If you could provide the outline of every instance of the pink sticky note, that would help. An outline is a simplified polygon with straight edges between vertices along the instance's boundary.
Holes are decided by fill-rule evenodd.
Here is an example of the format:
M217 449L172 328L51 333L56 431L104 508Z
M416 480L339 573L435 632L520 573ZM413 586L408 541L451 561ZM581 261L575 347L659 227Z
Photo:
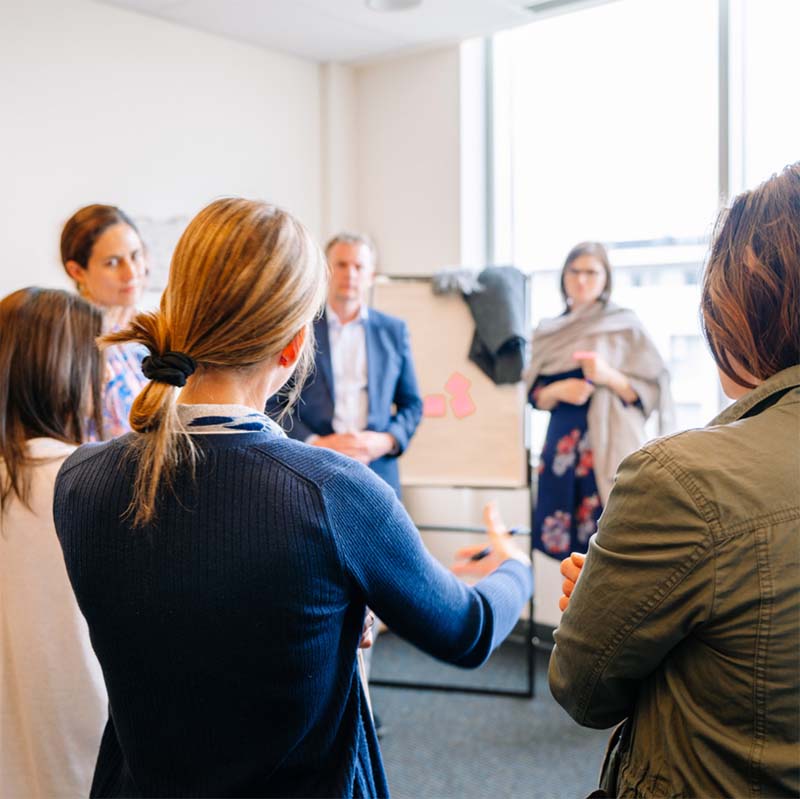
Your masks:
M582 360L595 358L598 354L594 351L575 351L572 356L574 360Z
M462 393L450 400L450 405L457 419L461 419L475 413L476 407L468 393Z
M446 391L452 395L460 395L466 392L469 388L471 384L469 380L459 372L454 372L447 381L444 387Z
M423 405L423 415L427 418L433 418L444 417L446 414L446 397L442 394L433 394L424 396Z

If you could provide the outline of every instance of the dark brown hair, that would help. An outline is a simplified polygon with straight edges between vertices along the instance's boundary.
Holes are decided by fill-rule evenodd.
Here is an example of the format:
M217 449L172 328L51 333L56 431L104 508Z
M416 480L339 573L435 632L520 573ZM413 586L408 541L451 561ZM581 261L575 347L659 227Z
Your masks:
M62 231L60 246L62 264L66 267L67 262L71 260L77 262L82 268L87 268L95 242L106 229L117 224L123 224L127 225L139 234L137 227L129 217L120 209L114 206L98 204L93 204L82 208L72 215L65 225Z
M737 384L751 388L755 387L734 368L738 364L760 381L800 362L800 162L789 166L754 189L740 194L717 220L703 280L701 310L703 330L714 358L720 369Z
M91 421L98 435L102 434L101 386L103 375L103 359L94 341L101 333L102 313L86 301L66 291L35 288L17 290L0 301L0 453L5 469L0 486L0 512L13 494L27 505L29 500L29 477L26 470L35 463L26 454L26 440L38 437L52 438L71 444L80 444L87 439ZM91 400L91 419L87 418Z
M566 271L571 264L580 257L587 255L598 259L604 268L606 281L604 289L599 298L604 304L609 300L612 288L612 273L608 255L605 246L598 242L585 241L574 246L568 254L563 265L560 277L560 288L567 310L568 308L568 296L565 286L565 277Z

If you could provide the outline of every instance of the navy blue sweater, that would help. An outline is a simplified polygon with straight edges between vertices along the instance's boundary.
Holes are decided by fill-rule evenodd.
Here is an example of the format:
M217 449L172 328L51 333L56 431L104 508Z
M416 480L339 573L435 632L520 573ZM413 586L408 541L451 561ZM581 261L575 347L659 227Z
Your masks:
M66 461L57 479L54 515L70 578L108 685L110 712L97 763L91 796L113 797L334 796L387 796L388 790L378 745L356 667L356 652L367 603L397 633L437 658L466 667L478 667L511 630L532 588L530 570L513 560L470 589L437 563L425 549L415 527L389 487L365 467L336 453L261 433L195 436L202 452L194 480L186 469L178 473L173 493L163 491L155 524L136 530L121 519L130 500L135 468L131 437L82 447Z

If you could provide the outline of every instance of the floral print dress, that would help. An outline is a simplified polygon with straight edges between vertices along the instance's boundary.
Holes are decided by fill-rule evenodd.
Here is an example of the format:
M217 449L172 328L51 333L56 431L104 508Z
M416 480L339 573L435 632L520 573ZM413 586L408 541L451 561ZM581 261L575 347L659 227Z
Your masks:
M587 552L589 537L596 532L598 519L602 510L593 468L593 454L589 444L587 419L590 400L581 407L561 402L553 408L538 469L538 488L532 528L535 547L556 558L563 559L572 551ZM539 390L550 383L570 378L583 378L583 371L579 368L565 373L540 376L533 385L529 399L532 405Z
M103 393L103 416L105 439L111 439L130 432L129 414L134 400L147 382L141 370L141 362L147 354L147 349L139 344L127 343L107 347L106 354L107 381Z

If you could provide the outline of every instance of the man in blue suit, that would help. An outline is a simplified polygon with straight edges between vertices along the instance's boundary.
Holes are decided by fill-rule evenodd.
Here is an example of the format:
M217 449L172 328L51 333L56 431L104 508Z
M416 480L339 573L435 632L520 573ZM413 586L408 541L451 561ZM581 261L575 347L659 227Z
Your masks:
M422 407L413 364L407 327L401 320L367 307L367 297L375 274L375 251L367 236L340 233L325 247L330 270L329 295L324 315L315 322L316 347L315 370L307 382L295 407L283 422L289 436L316 446L330 448L366 464L400 494L397 458L405 450L421 419Z

